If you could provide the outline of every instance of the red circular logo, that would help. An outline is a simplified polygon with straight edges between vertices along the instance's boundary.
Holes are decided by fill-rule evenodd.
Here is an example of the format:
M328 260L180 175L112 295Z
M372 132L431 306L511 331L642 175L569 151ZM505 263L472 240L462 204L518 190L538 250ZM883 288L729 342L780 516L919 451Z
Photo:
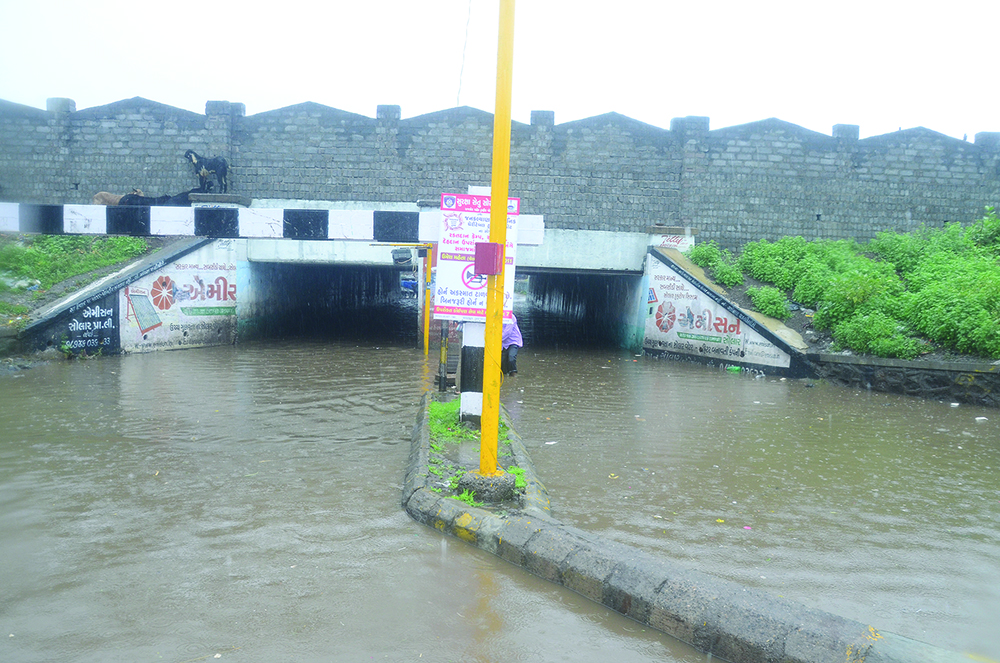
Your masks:
M674 326L676 319L676 313L673 304L668 301L664 301L658 308L655 317L657 327L663 332L667 332Z
M151 289L151 294L153 303L159 310L168 310L172 305L174 300L173 295L174 284L168 276L164 275L157 278L154 282Z

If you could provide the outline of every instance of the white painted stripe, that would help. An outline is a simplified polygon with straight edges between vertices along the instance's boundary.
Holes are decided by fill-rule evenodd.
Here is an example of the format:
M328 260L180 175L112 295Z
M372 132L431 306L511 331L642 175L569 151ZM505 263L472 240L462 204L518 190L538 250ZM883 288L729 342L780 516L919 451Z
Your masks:
M19 203L0 202L0 232L11 232L16 233L20 232L19 221Z
M369 240L374 240L374 212L370 210L329 210L328 239Z
M264 209L258 208L239 208L238 213L239 233L240 237L257 238L281 238L283 234L283 220L284 210L273 208Z
M150 235L181 236L194 236L194 208L181 207L152 206L150 210Z
M439 209L436 209L419 212L418 230L418 238L420 242L439 242L442 228L441 213Z
M102 205L81 205L69 204L63 206L63 224L65 233L74 234L107 234L107 207Z
M519 215L517 223L517 243L519 246L532 245L541 245L543 242L545 229L544 224L544 217L541 215Z
M483 393L479 392L466 392L462 391L460 397L460 414L467 415L482 416Z
M462 327L462 347L485 347L485 323L473 322L465 322Z

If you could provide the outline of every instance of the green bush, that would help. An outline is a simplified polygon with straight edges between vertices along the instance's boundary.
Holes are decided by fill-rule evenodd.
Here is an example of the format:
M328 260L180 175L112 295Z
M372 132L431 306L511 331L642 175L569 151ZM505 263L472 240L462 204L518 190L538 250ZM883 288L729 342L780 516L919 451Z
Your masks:
M880 311L873 311L852 317L837 324L832 333L837 348L848 348L859 353L872 354L876 356L890 358L911 359L921 354L926 346L915 339L907 335L905 326L892 317Z
M803 259L797 271L798 275L792 296L796 302L815 309L824 298L834 274L829 266L816 256L812 255Z
M746 244L736 263L744 272L791 295L795 301L817 310L813 322L818 329L830 329L838 346L885 357L911 358L927 349L927 342L958 352L1000 359L1000 217L989 207L984 217L966 228L954 223L941 228L922 227L908 234L884 232L864 246L850 240L805 242L800 236L770 242L763 240ZM757 311L772 306L780 313L779 296L769 292L766 304L753 303ZM925 341L912 337L918 333Z
M756 311L765 315L782 320L786 320L792 315L786 297L782 291L770 286L764 286L759 288L751 287L746 291L750 298Z
M721 260L722 251L714 240L696 244L687 252L689 259L697 265L704 268L711 268Z
M994 255L1000 255L1000 215L998 215L993 207L987 207L985 216L970 227L967 234L969 241L976 246L981 248Z
M730 288L744 284L743 272L734 264L719 262L712 270L712 275L714 280L723 285Z
M945 254L925 258L913 274L911 290L904 299L903 311L907 322L919 333L936 343L959 352L1000 358L1000 265L995 258L974 254L962 257Z
M687 253L688 257L697 265L706 269L715 281L727 287L732 287L744 284L743 274L731 253L725 249L720 249L715 240L695 245Z

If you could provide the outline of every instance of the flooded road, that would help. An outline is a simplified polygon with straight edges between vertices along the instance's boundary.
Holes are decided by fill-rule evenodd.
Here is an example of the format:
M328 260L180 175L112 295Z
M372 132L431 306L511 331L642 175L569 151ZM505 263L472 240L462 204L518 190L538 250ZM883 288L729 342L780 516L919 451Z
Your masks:
M519 355L519 374L505 382L503 398L550 494L554 514L564 522L667 557L693 568L938 646L1000 659L1000 412L825 385L727 373L699 365L636 357L611 350L549 349L533 351L529 344Z
M401 483L408 458L410 433L422 390L436 372L414 348L331 341L292 341L54 363L0 378L0 660L14 663L163 661L179 663L214 659L244 661L607 661L702 661L705 657L686 646L411 520L400 507Z
M438 367L409 346L338 341L290 341L56 363L0 378L0 660L22 663L62 660L78 662L234 660L255 661L425 660L530 661L704 661L703 654L409 519L400 507L400 490L417 403ZM995 411L770 378L761 379L595 348L531 346L519 355L519 375L503 384L503 399L527 444L559 519L695 568L923 641L1000 660L996 617L1000 612L1000 415Z

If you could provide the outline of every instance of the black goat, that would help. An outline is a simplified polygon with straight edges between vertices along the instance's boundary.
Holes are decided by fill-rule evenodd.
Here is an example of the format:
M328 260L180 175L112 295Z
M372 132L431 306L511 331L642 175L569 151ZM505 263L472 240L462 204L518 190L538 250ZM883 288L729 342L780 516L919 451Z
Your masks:
M118 203L119 206L163 206L170 197L169 195L155 197L136 194L127 194L122 197Z
M201 188L196 188L174 196L166 195L156 197L133 194L127 194L121 198L118 204L120 206L191 206L190 193L197 193L201 192Z
M228 190L228 164L225 158L221 157L216 157L206 158L202 157L192 150L186 150L184 157L193 164L195 174L199 177L199 182L201 186L201 192L206 192L209 190L208 185L208 179L213 173L218 181L219 188L221 193L226 193Z
M163 204L166 206L191 206L190 194L195 193L199 193L201 192L200 188L195 188L177 195L169 197L166 203Z

